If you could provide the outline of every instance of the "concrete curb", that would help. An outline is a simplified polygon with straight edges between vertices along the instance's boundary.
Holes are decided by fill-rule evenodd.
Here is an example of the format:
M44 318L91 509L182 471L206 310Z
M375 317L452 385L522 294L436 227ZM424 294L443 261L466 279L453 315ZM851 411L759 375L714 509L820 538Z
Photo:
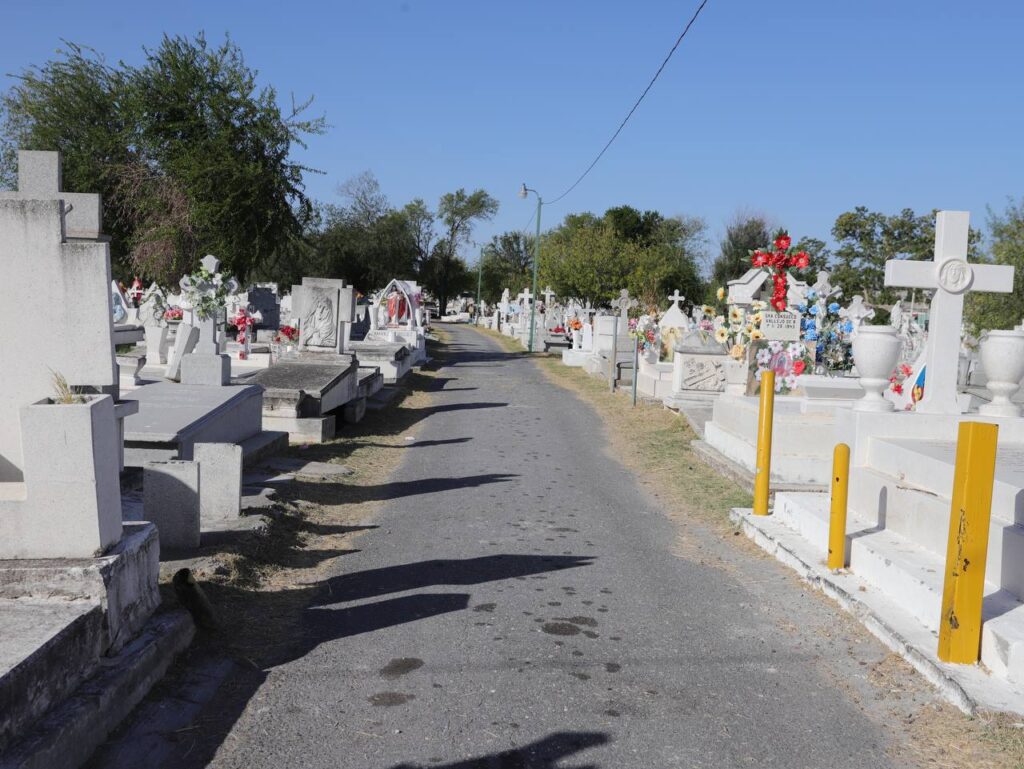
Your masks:
M940 691L941 695L968 716L975 716L980 704L937 661L930 658L910 643L904 635L878 613L840 584L833 572L808 560L780 541L764 528L757 525L744 509L734 508L730 511L730 519L756 544L779 561L798 573L800 577L840 605L843 609L854 616L880 641L904 659Z
M114 657L102 659L100 671L80 686L72 695L37 722L32 730L0 758L0 769L51 769L58 766L70 769L81 766L131 712L161 678L175 657L191 643L195 630L191 617L183 609L156 614L135 638Z

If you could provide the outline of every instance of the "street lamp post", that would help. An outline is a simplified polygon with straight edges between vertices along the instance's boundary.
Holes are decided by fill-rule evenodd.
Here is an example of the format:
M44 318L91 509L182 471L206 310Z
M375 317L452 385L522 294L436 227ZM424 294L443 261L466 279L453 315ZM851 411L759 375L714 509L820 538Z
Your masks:
M478 285L475 308L476 312L476 317L480 318L482 274L482 264L484 253L484 247L481 245L480 254L478 261Z
M542 198L537 191L529 188L523 183L518 193L519 197L524 199L528 197L528 192L533 192L537 197L536 230L533 265L533 281L531 303L529 347L529 352L534 352L535 322L535 311L538 287L538 275L539 253L541 226L541 208L543 204Z

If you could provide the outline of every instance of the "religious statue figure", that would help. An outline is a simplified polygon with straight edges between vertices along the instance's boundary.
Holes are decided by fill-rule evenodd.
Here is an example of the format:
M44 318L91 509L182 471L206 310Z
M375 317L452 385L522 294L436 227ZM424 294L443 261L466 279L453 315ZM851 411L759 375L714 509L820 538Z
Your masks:
M334 347L337 343L337 332L333 303L327 294L320 294L304 318L302 324L302 346Z
M386 300L388 324L390 326L397 326L408 313L408 303L404 295L396 289L392 289Z

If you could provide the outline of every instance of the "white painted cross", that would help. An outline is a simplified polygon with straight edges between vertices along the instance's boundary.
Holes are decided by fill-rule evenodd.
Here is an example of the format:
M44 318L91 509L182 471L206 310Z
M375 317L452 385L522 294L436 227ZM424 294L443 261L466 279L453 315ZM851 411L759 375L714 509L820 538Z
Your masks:
M552 297L555 296L555 292L549 286L544 289L543 293L545 297L545 309L547 310L551 307L552 301Z
M623 288L620 292L620 298L611 304L612 306L619 310L620 316L620 322L624 324L628 322L628 313L629 309L638 305L638 301L634 298L630 298L628 289Z
M925 393L916 410L921 413L960 414L957 389L958 358L960 349L964 294L969 291L1008 293L1012 291L1014 267L1002 265L972 264L967 262L969 227L969 211L941 211L937 213L934 261L890 260L886 262L885 285L890 286L935 289L929 313L929 331L925 356L926 370Z
M673 306L678 306L679 302L683 301L686 298L682 295L681 295L678 289L675 289L673 295L666 297L671 301Z
M851 338L856 335L863 322L875 316L875 310L864 304L862 295L853 295L850 305L845 308L841 308L838 315L845 320L849 320L852 324Z
M88 239L97 239L101 237L102 204L100 195L92 193L70 193L62 190L62 157L58 152L18 150L18 191L0 191L0 199L43 200L64 200L64 233L67 238Z

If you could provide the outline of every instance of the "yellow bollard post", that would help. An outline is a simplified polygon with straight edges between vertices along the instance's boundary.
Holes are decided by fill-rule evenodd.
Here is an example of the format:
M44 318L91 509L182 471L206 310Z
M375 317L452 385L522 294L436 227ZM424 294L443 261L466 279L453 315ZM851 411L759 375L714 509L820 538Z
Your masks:
M773 371L763 371L760 380L760 393L755 475L754 480L754 493L753 514L758 515L768 515L773 418L775 375Z
M938 658L947 662L970 664L976 663L980 656L983 593L990 524L998 432L998 425L988 423L962 422L959 426L941 614L939 632Z
M831 490L830 522L827 563L828 569L840 569L846 566L846 529L850 450L848 444L840 443L834 447Z

